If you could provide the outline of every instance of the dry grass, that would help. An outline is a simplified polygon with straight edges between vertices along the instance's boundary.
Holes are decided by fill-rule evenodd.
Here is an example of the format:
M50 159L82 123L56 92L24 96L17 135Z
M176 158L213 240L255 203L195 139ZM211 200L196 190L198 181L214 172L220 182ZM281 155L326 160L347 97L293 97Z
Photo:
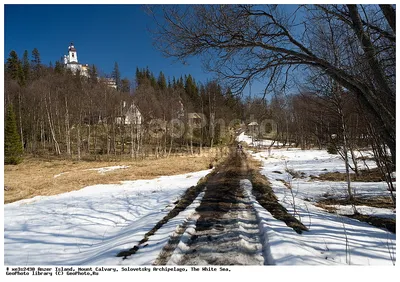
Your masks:
M350 174L350 177L351 181L362 182L378 182L385 181L384 178L381 173L378 169L373 169L369 171L361 171L359 177L354 174ZM325 173L318 176L320 177L314 177L314 179L322 180L327 181L346 181L346 175L345 173L333 172L328 172L330 173Z
M380 228L384 228L393 233L396 233L396 221L395 219L379 217L375 216L365 215L360 214L356 214L354 215L347 215L347 217L353 218L363 222L365 222L376 227Z
M227 150L212 149L200 155L175 156L168 158L134 161L92 161L88 162L84 161L54 160L46 160L34 158L28 158L22 163L16 166L5 165L4 170L4 181L5 185L4 194L4 202L7 203L36 196L45 196L54 195L71 191L78 190L89 185L118 183L121 181L143 179L150 179L165 175L173 175L193 172L202 170L209 169L211 164L215 165L228 154ZM115 170L101 174L96 171L84 171L88 169L112 166L129 166L129 168ZM53 176L64 173L58 177Z
M336 213L338 209L336 207L329 205L326 204L322 202L319 202L314 205L318 207L319 207L325 210L330 213Z
M253 187L253 194L261 205L271 213L273 217L284 222L289 227L293 228L293 230L300 234L304 231L308 231L308 228L302 224L299 220L292 215L288 213L287 209L282 206L279 202L271 187L270 183L266 177L259 172L260 162L253 159L249 156L247 156L248 177L252 183Z
M361 205L379 208L385 208L390 209L394 207L393 201L392 201L391 197L381 196L377 196L373 197L357 197L353 200L350 200L346 198L335 198L323 199L318 201L318 204L323 205L328 205L332 206L337 205Z
M324 209L330 213L336 213L338 209L335 205L362 205L380 208L386 208L390 209L393 208L393 203L390 197L385 197L381 196L379 197L357 198L352 201L345 199L337 199L331 198L318 201L315 205ZM365 215L358 213L350 215L344 215L346 216L360 221L365 222L379 228L385 228L392 233L396 233L396 219L380 217L375 216L371 215Z

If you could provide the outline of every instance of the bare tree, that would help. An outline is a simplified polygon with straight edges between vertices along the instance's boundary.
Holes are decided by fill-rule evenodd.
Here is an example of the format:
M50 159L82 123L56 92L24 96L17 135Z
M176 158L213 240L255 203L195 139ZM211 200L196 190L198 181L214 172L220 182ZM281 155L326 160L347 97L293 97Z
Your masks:
M223 77L232 81L233 88L239 93L252 79L262 79L266 81L265 93L279 82L285 84L291 70L303 66L319 70L333 79L343 87L355 94L363 107L370 113L378 133L390 149L394 164L396 151L395 140L395 69L392 62L395 57L395 43L393 6L386 6L381 9L377 6L335 5L300 6L294 10L278 5L206 5L172 6L163 6L161 11L154 9L154 17L159 23L154 42L164 54L184 60L191 56L203 55L209 68L215 71ZM326 25L328 18L346 27L346 37L357 56L347 56L349 53L338 53L341 64L335 64L334 57L323 56L315 43L313 32L315 23ZM368 73L370 78L366 79L353 70L356 63L362 64L364 73ZM387 29L387 23L392 27Z

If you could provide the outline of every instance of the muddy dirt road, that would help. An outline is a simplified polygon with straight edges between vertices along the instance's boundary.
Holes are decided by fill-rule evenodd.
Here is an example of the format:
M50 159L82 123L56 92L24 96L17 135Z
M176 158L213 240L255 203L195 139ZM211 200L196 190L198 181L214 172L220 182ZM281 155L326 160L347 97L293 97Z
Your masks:
M140 243L129 250L121 252L118 256L125 258L134 254L140 248L145 248L147 239L156 233L158 229L193 202L196 197L202 197L200 204L184 223L177 227L153 264L158 265L269 265L268 259L263 256L266 240L261 239L265 235L260 233L259 224L253 205L249 197L244 191L240 184L240 180L252 178L252 171L249 167L249 163L245 154L240 151L232 150L230 156L202 181L195 187L191 187L182 197L173 210L150 231L146 234ZM266 193L258 191L260 195Z

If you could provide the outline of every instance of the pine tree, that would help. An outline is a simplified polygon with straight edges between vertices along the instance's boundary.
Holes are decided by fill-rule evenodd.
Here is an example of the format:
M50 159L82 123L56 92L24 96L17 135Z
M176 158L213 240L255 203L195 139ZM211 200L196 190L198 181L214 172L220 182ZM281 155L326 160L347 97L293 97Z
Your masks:
M130 93L130 82L128 78L125 78L121 80L121 89L120 91L124 93Z
M185 77L185 90L189 97L192 99L196 100L198 97L198 90L194 80L190 74L188 75L190 76Z
M117 86L117 90L120 90L121 88L121 75L119 69L118 63L116 62L115 61L114 69L112 73L112 77L115 81Z
M34 48L32 52L32 59L31 61L34 67L40 65L41 63L40 54L37 48Z
M29 80L30 76L30 65L29 61L28 52L29 51L25 50L23 55L22 64L23 71L25 80Z
M16 117L12 105L10 104L7 109L7 113L5 123L4 149L5 160L5 164L11 164L15 165L20 163L22 160L22 156L23 150L17 128Z
M41 67L41 61L40 54L37 48L34 48L32 52L32 58L31 62L32 64L32 68L34 72L35 77L40 77Z
M98 81L98 74L96 66L93 64L89 69L89 81L94 84L96 84Z
M17 73L18 75L17 80L19 85L21 86L25 86L26 84L26 82L24 74L23 68L20 62L18 65L18 69Z
M150 73L150 85L155 89L157 89L158 86L157 81L153 73Z
M20 62L17 54L13 49L10 53L6 63L6 69L7 73L9 73L12 79L16 80L18 79L18 75Z
M161 71L159 75L158 80L157 79L158 86L160 89L161 90L165 90L167 88L167 84L165 76L162 71Z
M55 67L54 69L55 73L60 74L64 73L63 72L63 67L61 63L62 62L56 61L55 63Z

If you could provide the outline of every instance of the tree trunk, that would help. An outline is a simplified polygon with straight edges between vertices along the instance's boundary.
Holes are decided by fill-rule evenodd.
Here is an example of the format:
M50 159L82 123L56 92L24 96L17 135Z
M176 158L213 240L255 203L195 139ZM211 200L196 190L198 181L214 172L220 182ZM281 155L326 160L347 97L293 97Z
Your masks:
M81 128L81 124L79 123L77 127L77 150L78 160L81 160L81 136L80 132Z
M134 125L132 122L130 125L130 129L131 145L131 149L130 151L131 159L133 159L135 155L134 150L135 150L134 145L135 140L134 135Z
M338 111L341 118L341 126L343 138L343 150L345 163L346 171L346 176L347 188L349 200L353 200L353 194L351 188L351 182L349 168L348 151L348 147L346 133L346 127L343 113L341 108L338 108Z
M61 154L58 142L57 143L55 132L53 121L51 117L50 111L49 108L51 104L50 95L49 98L49 103L50 105L47 104L47 99L45 99L45 104L47 115L49 125L52 137L53 143L54 141L55 151L58 156L59 155Z
M380 4L382 5L379 5L389 25L393 31L393 33L396 33L396 12L391 5L386 5Z
M20 130L21 144L24 151L25 149L23 130L22 117L21 108L21 90L19 90L18 93L19 104L18 108L19 112L19 120Z
M68 106L67 99L65 96L65 106L66 110L65 117L65 131L66 143L67 155L70 156L71 156L71 134L70 130L69 115L69 111Z

